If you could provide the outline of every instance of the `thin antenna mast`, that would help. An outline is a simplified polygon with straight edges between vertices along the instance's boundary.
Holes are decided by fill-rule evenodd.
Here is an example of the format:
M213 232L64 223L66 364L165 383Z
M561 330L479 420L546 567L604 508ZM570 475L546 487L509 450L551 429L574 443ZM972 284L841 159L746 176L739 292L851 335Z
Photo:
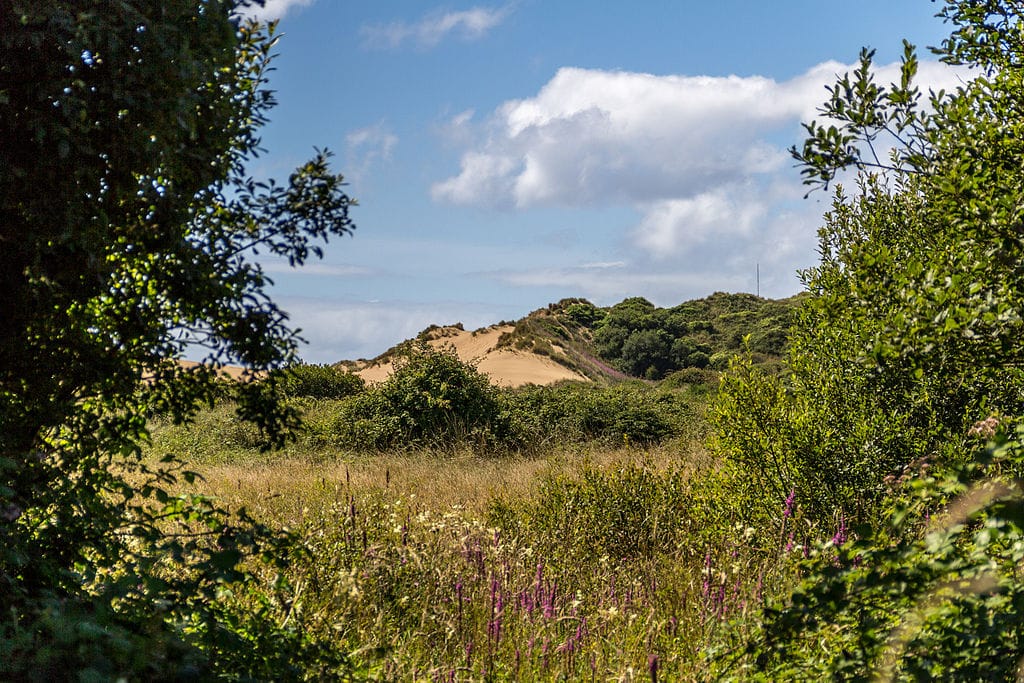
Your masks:
M760 297L759 274L759 262L756 262L756 296Z

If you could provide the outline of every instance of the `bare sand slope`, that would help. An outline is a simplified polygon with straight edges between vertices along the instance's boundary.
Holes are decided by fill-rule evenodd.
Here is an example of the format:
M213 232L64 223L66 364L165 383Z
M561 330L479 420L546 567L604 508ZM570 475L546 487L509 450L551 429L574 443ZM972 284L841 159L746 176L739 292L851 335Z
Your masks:
M220 369L220 374L232 379L240 379L244 377L245 371L246 369L238 366L226 365ZM196 362L188 360L179 360L178 363L182 366L186 368L194 367L200 364Z
M547 385L562 380L574 380L587 381L587 378L541 355L508 349L494 349L502 333L514 330L513 325L486 327L475 332L468 332L452 327L440 328L432 334L429 343L436 348L451 345L463 361L477 363L477 368L483 373L488 375L493 383L499 386L521 386L527 384ZM367 366L354 371L370 383L383 381L392 371L392 363Z

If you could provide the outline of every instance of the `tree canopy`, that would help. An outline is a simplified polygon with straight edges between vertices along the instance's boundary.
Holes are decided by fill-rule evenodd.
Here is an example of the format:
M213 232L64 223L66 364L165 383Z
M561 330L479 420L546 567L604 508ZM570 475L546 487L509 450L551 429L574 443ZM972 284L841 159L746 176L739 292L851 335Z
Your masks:
M900 82L884 86L876 81L872 52L864 50L857 70L838 79L821 111L827 122L807 124L807 143L792 150L811 186L827 186L851 168L860 171L852 192L839 186L820 233L821 264L803 273L809 293L790 339L786 376L770 378L741 363L727 377L715 413L719 447L749 497L748 515L765 523L796 504L812 523L840 527L833 542L814 552L800 569L806 578L781 601L766 607L762 626L746 642L751 665L738 678L909 679L1010 680L1019 675L1024 616L1019 577L1024 499L1021 419L1024 415L1023 242L1021 229L1024 200L1024 34L1019 1L947 0L939 15L952 25L951 35L934 51L947 63L968 68L970 75L957 90L923 96L916 84L917 58L914 46L906 45Z
M88 1L12 0L0 3L0 342L0 602L0 678L60 668L111 667L107 674L171 671L169 644L215 636L211 625L181 625L209 612L219 582L241 577L240 561L260 544L252 525L238 524L201 499L171 497L172 468L149 469L139 461L148 416L158 411L183 421L218 392L217 369L226 362L246 366L250 379L293 362L299 338L266 290L271 283L253 256L270 255L297 265L320 252L320 242L353 230L342 179L328 168L328 152L318 152L281 184L253 179L245 169L260 151L258 133L275 101L266 80L275 43L274 27L241 20L249 0ZM284 439L298 417L281 402L273 376L267 382L244 381L232 386L242 416L259 424L273 444ZM105 633L151 633L129 647L116 643L118 636L59 642L54 613L104 625ZM206 531L166 533L171 520L198 522ZM205 354L205 364L187 368L176 362L185 352ZM212 660L174 653L180 666L208 666ZM157 570L160 561L180 565L180 571ZM148 647L153 659L140 665L138 654ZM154 618L153 603L168 605Z

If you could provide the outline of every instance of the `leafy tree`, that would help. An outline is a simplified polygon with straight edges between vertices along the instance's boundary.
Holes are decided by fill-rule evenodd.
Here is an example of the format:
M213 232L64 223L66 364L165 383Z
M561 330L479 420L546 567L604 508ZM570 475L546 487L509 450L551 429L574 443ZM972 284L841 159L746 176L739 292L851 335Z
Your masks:
M1024 249L1018 235L1024 103L1020 55L1024 48L1013 3L949 1L941 14L956 27L938 52L948 63L972 67L975 77L952 93L933 93L926 108L914 82L918 58L907 44L900 82L885 88L875 83L870 52L864 51L857 71L838 80L822 112L837 123L826 128L809 123L809 140L795 153L810 184L827 185L846 166L886 173L886 177L863 178L853 198L838 189L834 208L820 234L822 264L803 275L811 293L792 343L789 364L793 374L786 388L790 415L778 423L793 426L786 466L831 473L826 492L849 487L877 500L882 479L921 455L958 452L968 425L992 412L1019 416L1024 395L1021 302L1024 280L1019 265ZM887 162L873 154L885 135L898 144ZM783 490L795 485L815 496L823 489L792 479L779 483ZM732 453L751 457L752 449L739 445ZM741 431L727 427L723 431L737 436Z
M874 81L871 52L865 51L855 72L840 79L822 111L833 121L827 126L808 124L808 142L794 153L811 185L828 185L847 167L862 171L856 196L839 191L821 234L822 264L804 275L811 292L791 341L788 379L772 379L746 369L727 378L718 413L719 438L737 471L774 495L775 510L791 492L820 519L841 509L865 522L856 540L803 567L806 579L787 599L765 611L764 630L747 641L750 667L739 677L864 679L872 669L879 678L1003 680L1015 678L1024 647L1019 576L1021 538L1020 457L1024 403L1023 243L1020 234L1024 189L1024 36L1019 2L948 0L939 14L954 26L937 52L946 62L971 68L971 77L952 93L932 93L926 108L913 80L918 66L914 49L907 44L900 82L883 88ZM970 437L998 424L1011 425L976 462ZM891 522L880 514L887 494L898 494ZM886 160L875 153L885 141L896 145Z
M296 265L321 252L317 242L352 230L342 178L328 170L327 153L317 153L282 185L253 181L244 170L259 150L258 132L275 100L265 85L275 30L239 20L249 0L86 1L11 0L0 4L0 259L0 568L0 678L82 670L84 675L150 677L237 666L236 675L272 676L260 666L278 666L302 634L260 630L257 617L225 616L220 586L248 577L241 561L265 551L280 556L279 537L244 520L233 521L204 498L170 496L174 464L152 469L139 461L148 415L158 410L181 422L217 393L217 368L228 361L248 367L250 377L292 362L298 339L266 292L269 282L252 255L273 254ZM272 444L281 442L298 418L281 404L274 377L234 384L240 415L259 424ZM206 363L189 369L175 362L187 350L206 349ZM197 654L196 643L215 656Z
M620 354L619 364L624 371L636 376L652 379L660 379L671 366L670 351L672 347L672 340L665 331L653 330L639 330L632 332L623 344Z
M677 339L672 343L671 350L671 356L672 366L676 368L687 368L691 367L700 368L706 367L710 363L709 351L711 350L709 346L705 344L700 344L689 338L682 337Z

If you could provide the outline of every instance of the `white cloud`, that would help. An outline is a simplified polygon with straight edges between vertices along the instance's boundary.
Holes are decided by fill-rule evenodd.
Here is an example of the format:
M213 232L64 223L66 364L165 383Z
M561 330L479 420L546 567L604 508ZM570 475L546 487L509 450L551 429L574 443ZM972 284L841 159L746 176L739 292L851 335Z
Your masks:
M474 7L466 10L449 12L432 12L416 23L394 22L383 24L366 25L361 28L361 33L367 46L371 47L392 49L400 47L404 43L411 41L424 48L434 47L449 36L456 36L464 40L476 40L481 38L498 25L512 12L511 4L498 7Z
M359 180L367 174L375 164L390 160L392 152L398 143L399 138L388 130L382 122L374 125L350 132L346 137L348 175L352 181Z
M285 261L270 261L261 264L264 272L271 274L281 274L323 277L345 278L370 276L376 274L374 270L363 266L341 264L335 265L316 262L297 267L293 267Z
M396 344L414 337L429 325L462 322L467 329L474 329L497 322L503 314L516 317L522 314L502 311L500 307L461 303L422 303L401 301L373 302L350 302L300 297L279 297L278 302L289 315L291 324L301 329L301 335L310 343L300 349L299 354L306 362L325 363L375 357Z
M305 7L311 5L316 0L266 0L265 6L261 7L255 5L246 9L241 15L247 18L253 18L263 21L268 21L281 18L287 14L292 8Z
M713 273L670 270L657 271L641 265L633 265L612 269L595 269L584 266L492 273L492 277L511 286L548 289L554 287L588 299L599 305L613 305L627 296L642 295L659 305L672 306L685 300L705 296L712 291L753 291L753 278L721 269ZM790 291L784 286L778 290L785 295ZM788 281L787 286L791 289L792 283Z
M630 234L633 246L649 254L672 255L711 241L788 237L771 233L772 220L780 211L779 204L802 195L799 178L786 149L801 139L800 122L813 119L826 95L825 86L852 67L828 61L784 82L759 76L739 77L680 76L563 68L533 97L506 102L478 127L474 142L464 150L458 174L433 184L432 195L437 202L523 209L539 206L632 206L642 215ZM952 89L960 82L958 72L934 61L920 64L920 82L930 87ZM899 64L880 67L878 80L882 85L898 79ZM468 118L458 117L451 124L462 128L470 125Z

